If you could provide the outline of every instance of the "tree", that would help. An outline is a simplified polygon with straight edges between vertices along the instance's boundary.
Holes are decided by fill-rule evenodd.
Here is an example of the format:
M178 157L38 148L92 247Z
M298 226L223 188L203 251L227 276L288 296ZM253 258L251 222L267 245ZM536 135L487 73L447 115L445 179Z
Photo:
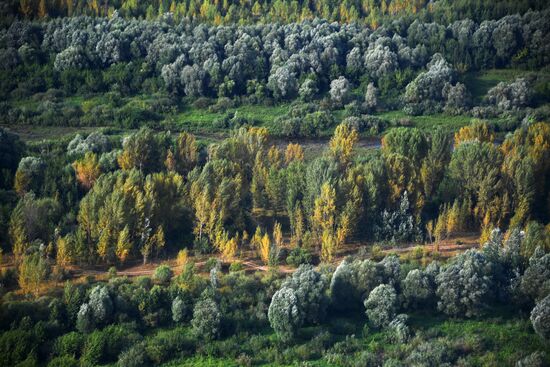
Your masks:
M545 254L543 249L538 246L529 260L529 264L522 277L520 283L520 289L522 292L533 300L537 301L545 297L550 291L550 254Z
M369 320L375 327L386 327L394 319L397 307L397 295L394 288L390 285L382 284L373 289L364 303L366 309L366 313Z
M487 306L493 295L493 282L491 268L491 264L483 254L474 250L470 250L457 256L451 264L443 268L436 278L437 289L436 293L439 299L438 304L438 309L446 314L453 316L460 316L471 317L481 314Z
M382 139L382 149L385 154L398 153L410 159L414 164L418 164L428 154L430 146L429 146L428 141L424 133L420 130L416 128L405 128L401 127L399 128L391 129Z
M137 169L146 173L158 171L162 167L165 155L165 144L164 137L158 135L154 135L151 130L144 128L127 137L123 141L123 151L118 158L118 165L124 170Z
M31 157L23 157L19 163L15 176L14 188L18 195L22 196L28 192L32 191L38 194L44 182L46 166L41 158Z
M528 106L531 104L532 96L532 91L526 79L522 78L518 78L514 81L509 83L501 82L489 90L485 99L485 102L490 105L494 106L500 111L518 110L520 108Z
M404 191L399 203L399 208L392 212L385 210L383 211L381 221L382 222L381 226L378 230L378 236L383 239L390 240L394 242L398 241L401 242L411 240L420 235L420 231L413 215L408 197L408 192Z
M368 111L375 111L378 105L378 90L374 85L372 82L367 85L367 89L365 94L365 98L364 102L366 107Z
M78 246L77 239L73 233L70 233L65 236L58 236L56 243L56 261L57 265L64 266L75 262L80 259L81 254L81 250Z
M533 328L538 335L542 338L546 340L550 340L550 294L545 297L545 298L538 302L531 312L530 319L532 323Z
M267 86L272 92L275 98L280 99L289 99L293 97L296 93L298 88L296 76L289 68L285 66L281 66L276 68L269 76L268 82Z
M299 307L298 298L294 289L283 287L274 294L268 310L268 318L271 326L280 339L285 342L292 340L303 323L304 317Z
M351 159L354 147L358 140L358 135L357 130L351 127L347 124L339 124L336 128L333 136L329 144L331 154L339 161L344 164L349 164Z
M525 238L523 242L521 251L522 255L526 258L531 258L535 251L538 246L541 246L545 253L550 252L550 227L544 227L541 223L534 221L530 221L527 225L525 231Z
M130 236L129 227L126 225L120 233L118 237L116 248L115 252L116 256L121 263L125 262L133 248L133 244Z
M50 266L47 259L45 259L40 253L36 252L32 254L24 256L18 269L19 277L18 279L19 285L23 291L38 294L40 285L47 280L50 272Z
M196 165L198 161L198 150L196 140L194 136L186 132L181 132L178 136L176 140L176 147L175 154L176 166L180 174L184 175L191 171Z
M318 89L317 84L314 80L308 78L301 84L298 93L301 99L305 101L309 101L313 99L316 94L318 93Z
M11 214L9 228L9 234L13 246L12 250L17 260L32 246L41 243L48 243L54 239L55 229L60 213L60 208L59 203L50 198L45 198L37 199L33 193L29 193L20 199L17 205Z
M76 324L78 330L84 333L90 332L98 326L106 324L112 316L114 308L107 286L97 285L91 291L88 302L82 304L78 312Z
M191 322L194 332L200 337L207 339L213 339L217 337L220 331L221 319L221 314L215 301L209 298L205 298L198 301L195 306L193 312L193 317Z
M190 313L190 306L182 297L178 296L173 300L171 308L172 314L172 318L175 323L182 323L188 316L189 311Z
M173 275L172 269L167 265L162 265L156 268L153 276L155 280L162 284L169 284L170 281Z
M330 91L329 91L331 98L337 105L341 105L345 104L348 100L350 95L350 86L348 80L342 76L337 79L332 80L330 86Z
M89 152L99 154L107 152L111 150L111 144L108 137L101 132L96 131L89 134L85 139L78 133L69 143L67 147L67 154L71 156L80 156L84 155Z
M423 306L428 306L435 302L435 297L436 285L435 278L439 270L437 263L433 262L424 270L418 269L414 269L409 272L402 283L402 292L406 303L410 306L416 307Z
M164 230L162 226L159 226L153 235L146 239L141 246L140 251L143 257L143 263L146 264L149 258L153 253L153 252L157 252L161 250L161 249L165 247L165 241Z
M494 139L494 132L490 131L488 126L486 122L479 120L473 120L471 124L467 126L462 127L455 135L455 147L463 142L472 141L476 141L481 143L486 142L492 143Z
M77 180L84 189L87 190L91 189L91 188L101 173L101 169L99 164L98 159L96 154L91 152L87 152L84 157L74 162L72 166L74 168Z
M315 203L313 215L313 223L321 240L321 256L324 261L330 261L339 244L336 241L336 202L335 204L336 196L335 189L326 181L322 186L320 195L315 199Z
M326 291L328 286L328 282L325 276L314 270L311 265L300 265L298 269L289 277L285 281L282 286L284 288L290 288L294 290L298 301L298 305L304 318L304 322L309 323L318 323L323 320L328 304L328 299L326 295Z

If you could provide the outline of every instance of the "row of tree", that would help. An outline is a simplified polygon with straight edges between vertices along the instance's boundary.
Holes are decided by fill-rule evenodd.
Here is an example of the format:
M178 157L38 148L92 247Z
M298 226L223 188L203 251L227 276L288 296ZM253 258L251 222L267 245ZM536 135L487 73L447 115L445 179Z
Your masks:
M410 16L450 21L464 16L478 20L493 19L509 14L544 8L546 3L539 0L509 1L499 2L496 6L489 1L478 1L466 0L449 2L444 1L433 4L423 0L391 0L387 1L373 0L347 0L341 4L330 1L315 2L303 1L272 0L249 2L245 3L232 1L217 2L192 0L151 0L139 2L135 0L121 0L112 2L69 0L58 2L50 0L13 0L5 6L5 15L19 15L26 18L39 18L83 15L94 16L107 16L116 11L127 17L145 18L151 20L161 17L169 12L177 19L188 17L216 24L267 22L293 22L317 17L340 22L364 22L374 28L397 16Z
M548 123L536 123L520 128L499 146L493 144L494 135L484 122L476 121L457 132L453 143L449 136L438 130L428 136L415 128L395 128L385 135L380 150L357 156L353 149L358 139L357 131L348 123L339 124L324 155L305 162L302 146L292 143L283 148L270 144L266 128L246 127L235 130L229 138L201 149L191 134L181 133L174 138L168 133L156 134L146 128L126 137L119 149L113 149L105 136L95 133L84 139L78 135L68 146L69 155L21 158L17 168L6 159L6 181L12 180L19 200L7 202L4 226L9 227L10 249L19 259L42 248L41 253L63 265L82 262L123 263L129 258L142 257L144 262L165 250L174 251L186 244L200 252L219 251L226 259L232 259L250 245L266 263L272 262L283 243L281 225L262 221L262 213L270 213L282 223L290 238L291 247L317 252L323 261L330 261L337 250L352 238L392 241L439 240L460 232L482 230L482 239L487 239L493 227L527 228L530 237L545 236L541 223L548 223L550 182L550 129ZM14 145L10 154L21 154ZM532 244L527 255L535 249Z

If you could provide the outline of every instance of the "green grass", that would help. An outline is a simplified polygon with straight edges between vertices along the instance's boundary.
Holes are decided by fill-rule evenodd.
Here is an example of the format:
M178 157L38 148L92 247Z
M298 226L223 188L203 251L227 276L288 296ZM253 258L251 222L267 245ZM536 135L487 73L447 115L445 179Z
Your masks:
M411 314L410 322L413 329L420 330L429 335L437 335L446 337L464 346L464 350L469 350L469 357L473 366L513 366L520 359L533 352L548 350L548 346L533 331L528 318L523 319L504 310L493 310L483 319L462 320L458 319L446 319L441 316L435 317L421 313ZM548 363L550 357L546 355Z
M278 135L281 133L280 127L274 121L279 117L285 115L288 110L288 105L283 104L274 106L256 105L245 105L234 108L230 108L223 112L211 112L207 109L199 109L189 105L184 111L174 115L169 116L169 119L175 122L179 126L190 131L200 133L208 133L224 131L224 129L218 129L213 126L214 121L222 118L228 114L232 114L236 113L239 116L256 122L258 126L266 127L271 134Z
M161 366L166 367L238 367L239 365L234 361L229 359L225 359L209 357L194 357L192 358L183 359L166 363Z
M448 132L453 132L470 123L472 118L468 116L452 116L441 114L430 115L412 116L408 115L399 109L395 111L391 111L378 114L379 117L390 120L409 119L414 127L416 127L427 132L431 132L435 128L441 128Z
M492 87L496 86L500 82L506 82L511 81L518 77L525 75L528 71L515 69L492 69L481 72L472 72L465 74L463 81L467 88L471 93L475 103L478 104Z

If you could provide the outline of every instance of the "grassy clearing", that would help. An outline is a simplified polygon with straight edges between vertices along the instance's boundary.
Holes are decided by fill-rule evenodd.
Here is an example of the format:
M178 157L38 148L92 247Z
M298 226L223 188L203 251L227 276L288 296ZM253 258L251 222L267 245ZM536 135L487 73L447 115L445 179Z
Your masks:
M411 125L427 132L433 131L436 128L441 128L448 132L452 132L456 131L462 127L469 124L472 118L468 116L452 116L441 114L430 115L412 116L408 115L400 110L395 111L390 111L378 114L379 117L389 120L409 119L412 125Z
M482 98L487 94L488 90L497 85L498 83L511 81L518 77L525 75L528 72L524 70L512 69L492 69L481 72L471 72L464 75L463 80L464 83L472 95L476 104L481 102Z

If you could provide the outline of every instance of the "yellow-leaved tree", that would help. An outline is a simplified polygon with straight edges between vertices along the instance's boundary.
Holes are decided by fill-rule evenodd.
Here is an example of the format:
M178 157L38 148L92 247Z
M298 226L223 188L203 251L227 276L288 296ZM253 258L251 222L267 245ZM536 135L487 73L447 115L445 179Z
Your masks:
M346 164L350 162L354 147L358 140L358 135L357 131L348 124L341 124L336 127L333 137L330 142L330 153L337 159L342 163Z

